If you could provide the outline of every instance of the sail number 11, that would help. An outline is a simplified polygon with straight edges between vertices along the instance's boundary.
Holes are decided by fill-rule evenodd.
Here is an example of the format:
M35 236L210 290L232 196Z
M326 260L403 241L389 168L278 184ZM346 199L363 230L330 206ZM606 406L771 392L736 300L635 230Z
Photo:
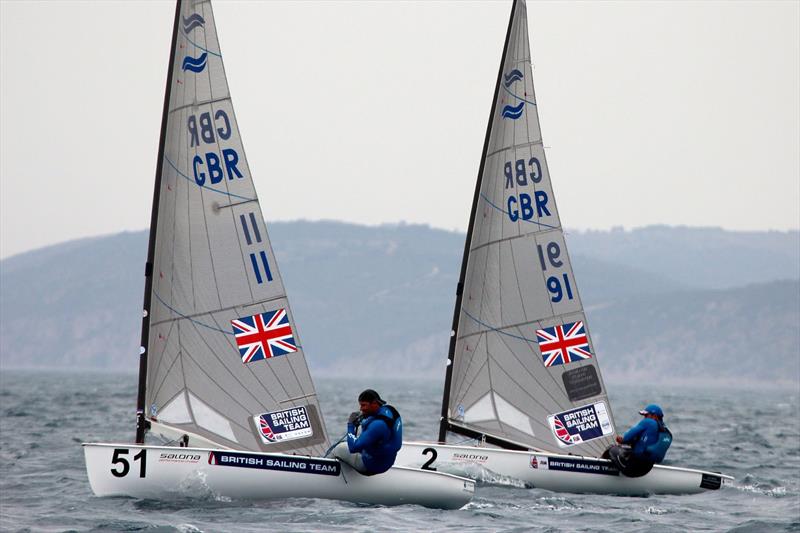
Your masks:
M569 300L573 300L573 294L568 274L565 272L560 277L556 275L547 277L546 282L547 288L551 295L551 302L561 302L565 295ZM549 242L544 249L542 245L537 244L537 250L543 272L546 272L549 266L556 268L562 267L564 263L560 258L561 250L557 242Z

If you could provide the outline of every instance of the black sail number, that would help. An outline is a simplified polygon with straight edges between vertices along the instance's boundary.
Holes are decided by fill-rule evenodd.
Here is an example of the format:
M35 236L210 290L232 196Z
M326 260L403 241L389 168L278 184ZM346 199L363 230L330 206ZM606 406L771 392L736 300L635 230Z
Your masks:
M131 468L131 464L125 456L129 453L129 449L115 449L113 453L111 462L112 466L110 470L113 476L120 478L127 476ZM146 472L146 450L143 449L133 456L133 462L140 461L139 477L144 479Z
M428 461L424 463L420 468L424 470L436 471L437 469L431 466L433 462L438 458L438 454L435 448L429 447L422 450L422 455L424 456L430 453L431 455Z

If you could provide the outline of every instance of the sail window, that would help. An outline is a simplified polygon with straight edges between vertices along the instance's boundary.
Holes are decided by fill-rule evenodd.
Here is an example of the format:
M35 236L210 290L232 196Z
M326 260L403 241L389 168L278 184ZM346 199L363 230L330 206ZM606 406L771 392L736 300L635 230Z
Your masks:
M495 393L494 398L499 421L529 435L535 436L528 416Z
M221 415L202 402L193 394L189 393L190 401L197 425L205 429L221 436L233 442L238 442L233 433L232 427L229 421Z
M192 422L185 395L182 391L158 411L158 419L162 421L177 424Z
M464 414L464 422L473 422L491 420L495 419L496 417L492 403L491 393L488 393L466 410Z

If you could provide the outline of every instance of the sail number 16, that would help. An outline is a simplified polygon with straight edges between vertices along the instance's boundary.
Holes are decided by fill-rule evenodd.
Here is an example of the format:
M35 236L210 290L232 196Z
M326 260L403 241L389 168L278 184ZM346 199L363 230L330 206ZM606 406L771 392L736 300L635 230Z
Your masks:
M565 272L560 277L556 275L547 277L546 282L547 288L551 295L551 302L561 302L565 295L569 300L573 300L573 294L568 274ZM564 263L560 258L561 249L557 242L549 242L544 249L542 245L537 244L537 249L543 273L547 271L549 266L556 268L562 267Z

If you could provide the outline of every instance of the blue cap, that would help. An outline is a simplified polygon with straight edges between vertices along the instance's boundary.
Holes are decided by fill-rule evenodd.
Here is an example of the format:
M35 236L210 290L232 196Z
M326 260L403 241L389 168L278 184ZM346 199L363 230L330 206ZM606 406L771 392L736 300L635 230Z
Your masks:
M660 406L656 404L649 404L643 409L638 414L644 415L651 414L655 415L659 417L663 417L663 412Z

